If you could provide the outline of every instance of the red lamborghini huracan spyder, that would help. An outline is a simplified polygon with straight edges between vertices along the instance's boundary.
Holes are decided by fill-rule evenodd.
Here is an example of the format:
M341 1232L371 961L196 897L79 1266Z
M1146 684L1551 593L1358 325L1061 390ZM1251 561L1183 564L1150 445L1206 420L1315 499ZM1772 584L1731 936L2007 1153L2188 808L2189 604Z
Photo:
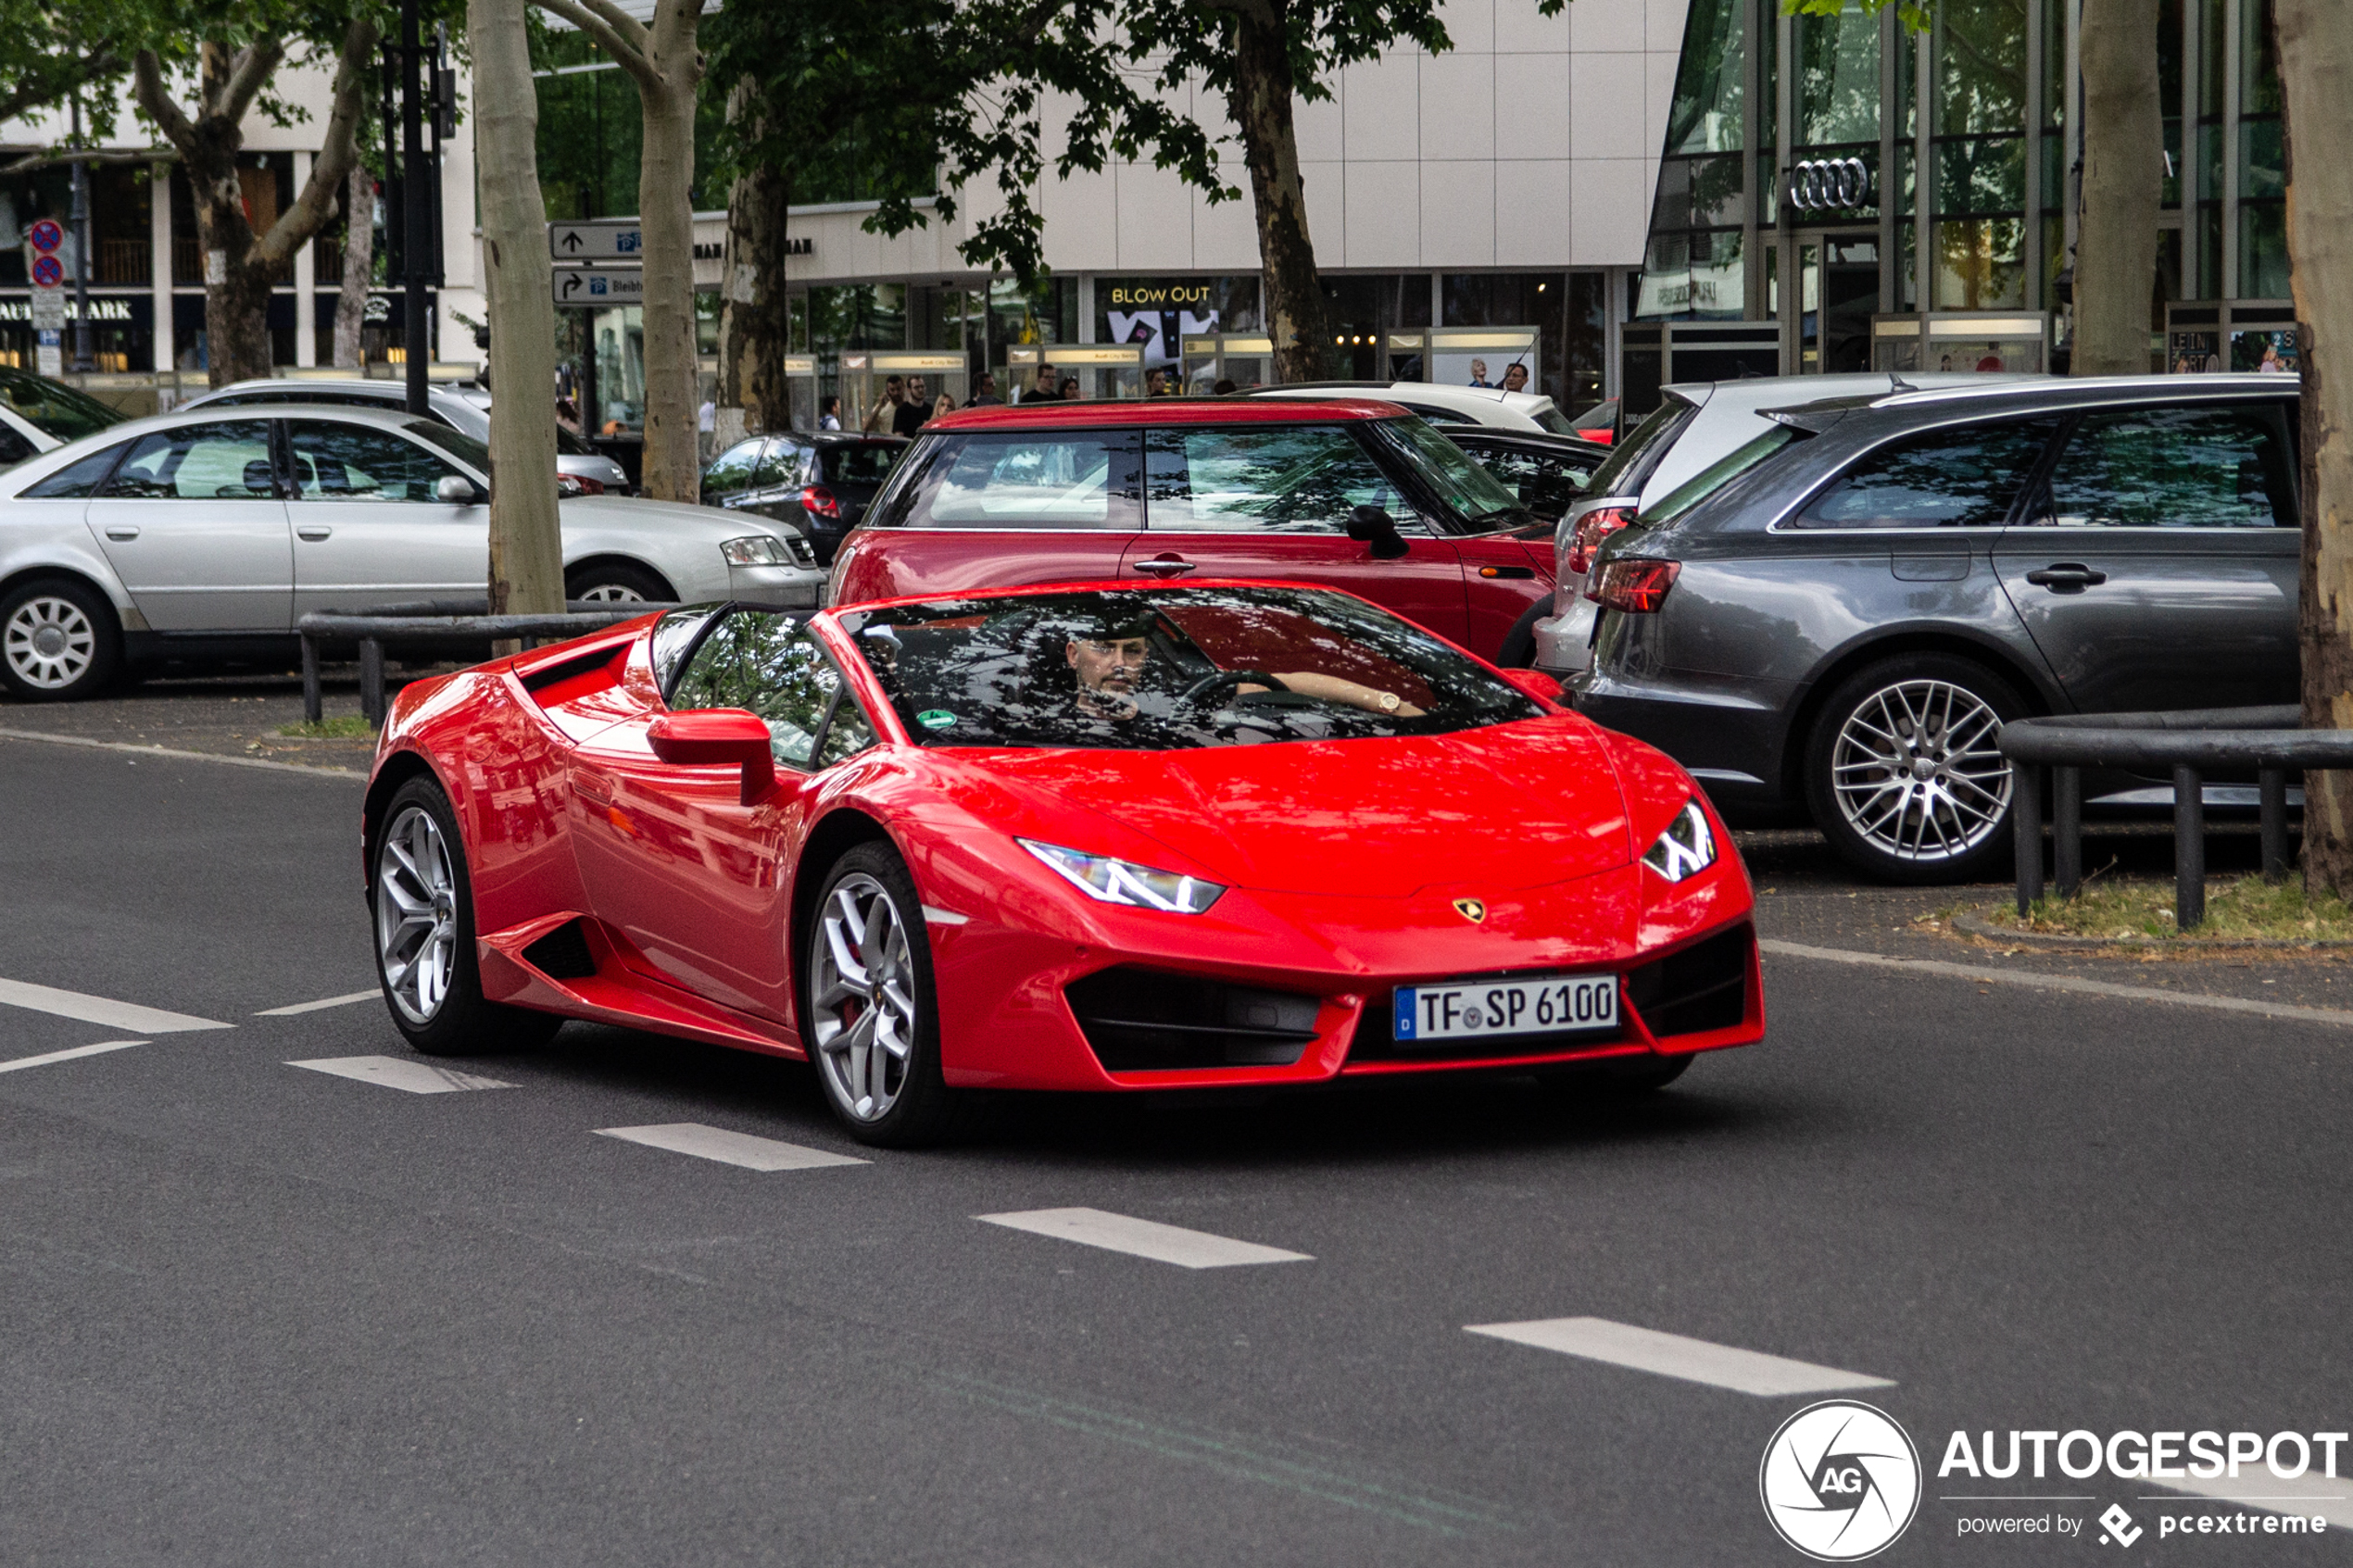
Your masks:
M364 860L381 978L396 1023L420 1051L502 1048L580 1017L813 1060L832 1109L862 1141L907 1144L939 1135L961 1091L990 1087L1100 1091L1323 1082L1369 1074L1563 1068L1625 1087L1663 1085L1700 1051L1756 1041L1764 1027L1750 885L1717 817L1675 762L1561 708L1546 677L1498 670L1351 595L1292 584L1204 583L1176 585L1062 585L851 606L803 616L741 606L691 607L404 689L384 729L364 812Z

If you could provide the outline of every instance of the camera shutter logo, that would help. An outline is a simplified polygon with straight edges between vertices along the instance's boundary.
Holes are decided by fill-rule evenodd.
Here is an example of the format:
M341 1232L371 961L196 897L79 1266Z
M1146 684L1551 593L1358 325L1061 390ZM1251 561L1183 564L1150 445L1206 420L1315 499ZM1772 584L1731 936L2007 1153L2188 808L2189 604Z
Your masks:
M1785 1421L1768 1444L1759 1473L1760 1496L1768 1520L1784 1541L1805 1556L1822 1562L1843 1562L1870 1558L1899 1538L1915 1517L1921 1494L1921 1467L1917 1450L1902 1426L1876 1407L1850 1400L1826 1400L1808 1407Z

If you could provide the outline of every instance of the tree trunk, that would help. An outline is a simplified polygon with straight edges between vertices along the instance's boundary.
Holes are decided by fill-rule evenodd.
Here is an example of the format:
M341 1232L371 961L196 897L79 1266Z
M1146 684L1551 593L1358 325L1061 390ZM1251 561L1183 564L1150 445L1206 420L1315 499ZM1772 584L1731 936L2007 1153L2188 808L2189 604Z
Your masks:
M343 272L334 320L333 363L336 368L356 369L360 368L362 332L373 264L374 182L367 168L356 161L346 182L346 232L343 253Z
M1251 181L1262 259L1263 314L1274 345L1275 376L1281 383L1321 379L1328 357L1324 304L1309 229L1293 116L1294 85L1282 12L1285 0L1262 0L1236 13L1235 82L1228 95L1228 110L1240 133Z
M536 105L522 0L470 0L467 23L474 69L474 129L493 384L498 389L491 408L492 495L489 510L488 594L490 613L557 613L564 605L562 549L556 493L555 326L545 207L536 169Z
M784 431L791 420L785 363L791 332L786 289L787 184L773 167L760 163L737 178L731 188L719 333L719 375L716 445L725 446L743 434ZM749 113L749 84L740 83L731 95L730 116Z
M644 343L646 383L642 487L653 498L690 503L698 500L699 458L698 446L698 363L692 271L692 191L695 173L694 125L697 91L703 70L695 40L702 0L661 0L649 35L650 79L639 79L643 125L639 211L644 239Z
M205 266L205 319L208 385L219 387L236 381L270 377L273 368L272 340L266 320L272 277L253 259L254 235L245 217L233 144L220 156L205 157L202 169L183 156L195 194L198 237ZM216 146L225 140L216 135L206 140Z
M2309 727L2353 728L2353 10L2341 0L2277 0L2274 17L2288 132L2287 234L2301 347L2303 560L2300 626L2303 720ZM2353 897L2353 774L2311 772L2305 776L2304 862L2308 891Z
M2074 329L2071 370L2076 375L2139 374L2149 371L2150 313L2157 257L2162 146L2156 7L2145 0L2082 0L2081 44L2084 136L2080 241L2074 267Z

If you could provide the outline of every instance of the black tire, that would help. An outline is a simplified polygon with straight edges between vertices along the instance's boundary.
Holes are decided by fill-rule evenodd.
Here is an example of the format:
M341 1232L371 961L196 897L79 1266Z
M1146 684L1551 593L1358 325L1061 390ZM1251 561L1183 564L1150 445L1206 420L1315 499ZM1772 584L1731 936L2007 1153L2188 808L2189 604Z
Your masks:
M566 598L573 600L610 600L618 603L674 601L675 594L669 584L651 571L627 562L596 562L573 570L566 578Z
M1495 662L1501 668L1533 668L1535 656L1535 624L1553 612L1554 599L1549 595L1529 608L1509 632L1500 646Z
M433 1056L460 1056L531 1048L551 1038L564 1021L556 1015L489 1002L482 994L469 872L454 810L437 782L422 775L401 785L385 808L371 859L369 904L379 979L393 1022L414 1049ZM405 854L410 868L419 864L411 819L418 813L429 819L446 858L448 886L436 892L438 878L430 872L420 880L400 863ZM393 868L396 890L412 905L421 892L428 895L436 920L426 936L407 943L414 923L401 919L402 902L386 888L387 867ZM436 998L426 1004L419 965L431 972L424 948L446 935L447 946ZM396 977L390 965L406 946L413 950L407 969Z
M2009 866L2013 809L2008 767L1995 749L2001 724L2031 711L2008 681L1980 663L1950 654L1898 655L1856 671L1831 691L1805 740L1804 766L1807 805L1815 822L1842 859L1878 882L1933 886L1982 880Z
M32 702L80 701L97 696L113 680L122 659L121 633L115 612L104 595L84 582L69 578L41 578L19 583L0 597L0 683L17 700Z
M941 1073L937 1004L927 933L915 884L896 851L887 844L868 841L851 847L827 870L810 914L799 979L802 1039L829 1108L853 1137L870 1146L909 1148L940 1142L963 1127L972 1101L946 1086ZM869 939L852 956L869 996L880 991L875 970L900 980L900 994L914 1007L912 1031L895 1009L850 996L834 1001L835 983L849 984L849 972L834 957L829 922L859 914ZM894 1035L907 1049L897 1057L878 1042ZM876 926L882 899L888 901L890 926ZM893 926L901 941L895 949L889 939ZM854 928L845 924L840 934L846 943ZM862 1026L868 1045L854 1043Z

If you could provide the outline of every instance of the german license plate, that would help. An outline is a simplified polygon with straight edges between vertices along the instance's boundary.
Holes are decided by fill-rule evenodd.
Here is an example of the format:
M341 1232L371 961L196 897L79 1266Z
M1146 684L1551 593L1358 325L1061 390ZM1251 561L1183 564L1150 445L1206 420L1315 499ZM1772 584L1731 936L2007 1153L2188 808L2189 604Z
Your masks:
M1485 1035L1607 1035L1617 1030L1619 982L1616 974L1541 976L1506 980L1475 980L1399 988L1394 993L1393 1037L1400 1043L1422 1043Z

